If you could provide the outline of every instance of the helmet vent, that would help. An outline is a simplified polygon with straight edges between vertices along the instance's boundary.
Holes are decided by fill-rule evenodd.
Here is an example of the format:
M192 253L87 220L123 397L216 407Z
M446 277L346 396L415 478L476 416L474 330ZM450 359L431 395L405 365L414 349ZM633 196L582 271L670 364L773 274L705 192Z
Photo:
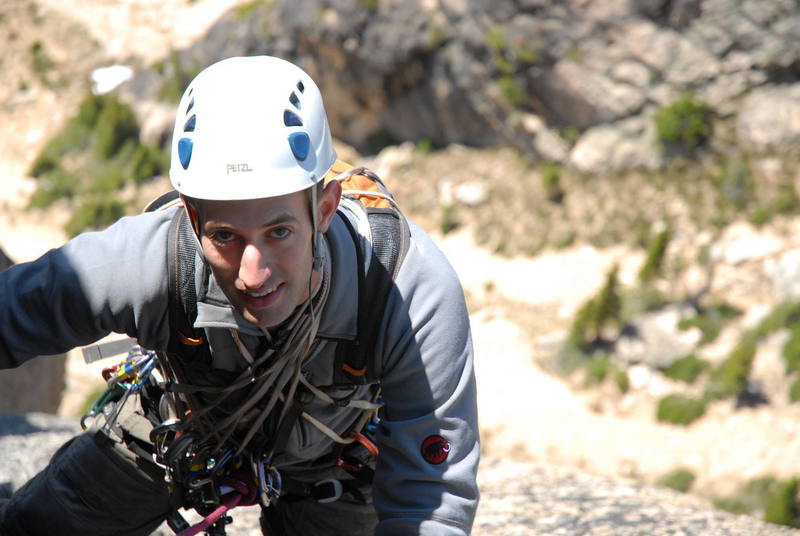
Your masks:
M192 139L183 137L179 140L178 145L178 153L179 159L183 168L187 169L191 160L193 145Z
M302 119L296 114L290 110L286 109L284 112L284 122L285 126L289 127L294 126L303 126Z
M303 85L302 81L298 81L296 86L298 90L302 93L304 92L304 83Z
M194 132L196 124L196 115L192 115L186 122L184 126L184 132Z
M298 160L302 161L306 159L309 153L310 145L310 139L307 133L303 132L294 132L289 135L288 140L292 151L294 155Z
M188 105L185 113L188 114L190 110L191 111L194 106L195 102L194 98L192 98Z
M295 108L300 109L301 107L299 100L295 92L292 92L289 98L289 99L291 103Z

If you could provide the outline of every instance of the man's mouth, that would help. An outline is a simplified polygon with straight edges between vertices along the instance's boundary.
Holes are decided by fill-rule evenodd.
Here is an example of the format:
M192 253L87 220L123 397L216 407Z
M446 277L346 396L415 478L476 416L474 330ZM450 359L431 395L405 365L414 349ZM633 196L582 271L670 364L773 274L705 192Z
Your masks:
M256 292L254 291L243 291L243 293L247 295L252 297L257 298L263 297L277 290L278 286L265 289Z
M246 291L241 291L244 296L244 300L248 307L261 308L270 307L279 300L282 295L283 283L279 283L278 285L258 290Z

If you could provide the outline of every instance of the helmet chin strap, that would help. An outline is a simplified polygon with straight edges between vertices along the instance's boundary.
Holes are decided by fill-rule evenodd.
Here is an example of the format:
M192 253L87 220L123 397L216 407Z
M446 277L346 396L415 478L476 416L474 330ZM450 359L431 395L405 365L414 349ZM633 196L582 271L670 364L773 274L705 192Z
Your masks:
M312 230L313 234L312 239L312 254L313 258L312 271L319 271L322 266L322 258L320 253L321 247L321 234L318 229L318 189L314 174L310 177L314 186L311 187L311 208Z

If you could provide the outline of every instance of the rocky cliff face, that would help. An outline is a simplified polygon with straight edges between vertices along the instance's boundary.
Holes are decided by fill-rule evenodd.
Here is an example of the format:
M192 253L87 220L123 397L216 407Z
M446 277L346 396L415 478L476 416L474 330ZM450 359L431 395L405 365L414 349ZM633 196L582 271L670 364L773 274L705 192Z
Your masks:
M379 141L428 140L439 146L454 143L483 146L509 144L550 161L568 162L585 172L639 167L658 168L665 162L652 133L652 112L689 92L708 104L718 120L733 132L718 149L752 151L791 151L800 137L798 94L800 73L800 6L792 0L571 0L559 3L536 0L414 0L402 2L356 0L251 2L252 9L228 13L202 40L179 55L184 68L193 69L229 55L269 53L298 62L317 79L325 94L334 133L362 150ZM135 94L152 97L152 72L133 84Z

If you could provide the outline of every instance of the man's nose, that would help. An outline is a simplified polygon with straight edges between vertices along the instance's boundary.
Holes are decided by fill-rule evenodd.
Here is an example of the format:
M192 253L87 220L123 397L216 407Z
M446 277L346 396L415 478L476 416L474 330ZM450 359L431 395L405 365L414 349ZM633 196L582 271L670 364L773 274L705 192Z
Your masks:
M268 253L264 247L252 243L246 245L242 254L239 271L239 278L247 289L257 289L264 284L271 274L269 263Z

